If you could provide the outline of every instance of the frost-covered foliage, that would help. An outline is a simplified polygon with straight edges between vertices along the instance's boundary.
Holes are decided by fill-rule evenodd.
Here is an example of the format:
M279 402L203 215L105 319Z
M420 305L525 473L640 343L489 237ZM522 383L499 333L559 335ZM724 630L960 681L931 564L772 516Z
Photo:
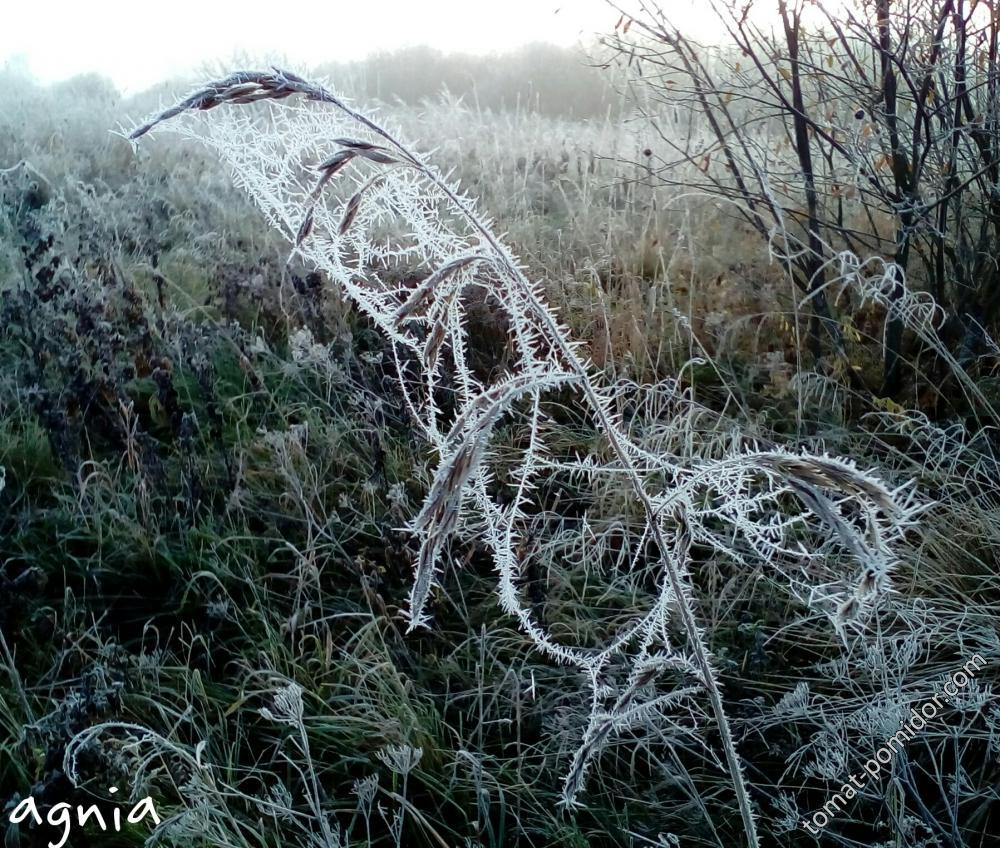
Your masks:
M695 709L702 692L707 694L750 844L759 845L755 819L691 581L697 550L782 574L794 595L828 618L845 639L889 601L896 546L917 512L907 486L893 489L845 459L747 442L736 432L707 451L692 443L693 400L673 382L648 387L605 380L597 373L516 259L469 198L388 131L325 89L285 72L243 72L211 84L133 133L136 138L162 122L211 146L300 256L330 276L390 340L405 404L413 426L440 458L427 499L409 526L419 545L408 614L411 629L429 623L454 537L475 538L489 546L497 570L500 604L547 657L579 667L589 684L590 717L565 780L564 801L577 804L588 769L612 736ZM617 611L586 639L548 627L526 591L542 548L546 556L571 558L609 582L628 586L633 602ZM471 314L486 304L506 337L501 367L485 373L475 366L478 337L470 329ZM565 440L566 421L595 435L582 444ZM503 452L495 449L494 436L502 428L514 437ZM560 481L572 481L576 495L562 501ZM205 121L192 115L213 108ZM239 108L260 100L264 108Z

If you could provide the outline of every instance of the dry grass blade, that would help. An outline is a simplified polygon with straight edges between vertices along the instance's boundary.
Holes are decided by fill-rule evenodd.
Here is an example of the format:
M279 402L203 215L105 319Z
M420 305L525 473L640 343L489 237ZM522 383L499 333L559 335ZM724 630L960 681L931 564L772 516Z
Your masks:
M575 753L573 762L565 778L563 794L567 797L576 797L582 791L588 769L595 757L604 747L612 733L623 723L620 716L626 712L644 687L651 684L668 667L668 663L650 659L646 668L639 672L615 703L613 707L588 728L585 740ZM658 709L696 697L701 690L697 687L692 686L677 689L659 699Z
M408 629L412 630L425 621L424 611L433 583L434 574L440 552L457 525L462 496L462 489L475 470L481 458L484 444L481 438L475 438L461 446L438 474L424 507L414 523L414 529L424 534L416 565L414 581L410 595L410 624Z
M385 148L379 145L355 139L345 138L335 138L333 143L345 148L351 149L358 152L376 150Z
M314 223L315 208L325 186L332 178L356 156L356 152L344 149L323 162L318 168L324 173L310 195L307 212L297 232L294 246L299 247L312 231Z
M526 373L517 375L497 384L482 392L456 419L446 440L447 444L456 445L470 433L476 433L493 426L506 409L519 397L526 393L543 388L554 388L578 379L577 375L568 372L562 375Z
M310 88L301 78L287 72L275 71L274 73L254 72L239 72L209 84L137 128L129 136L129 140L136 140L161 123L189 110L208 110L228 101L238 105L266 99L280 100L298 91L309 96Z
M254 103L264 99L275 100L280 100L290 96L296 92L290 90L286 91L274 91L262 90L254 93L247 94L233 98L228 101L236 105L245 105Z
M878 592L879 588L879 580L878 575L875 569L869 567L865 569L861 580L860 580L856 591L859 598L863 599Z
M325 171L327 177L334 175L352 159L357 155L356 151L348 149L341 150L334 154L318 166L316 170Z
M899 512L899 507L892 493L879 481L864 474L847 462L828 457L806 456L778 453L755 454L752 459L760 465L773 471L788 479L793 479L811 485L853 496L863 496L892 517Z
M314 223L314 203L308 210L296 233L294 243L296 247L301 246L305 239L311 234Z
M348 231L354 222L359 212L364 195L384 179L385 174L378 174L369 180L350 198L345 206L345 210L343 218L339 226L339 234L342 235Z
M363 150L357 151L357 155L379 164L396 164L400 160L385 153L380 149L373 149L369 150Z
M358 156L381 165L395 165L399 160L393 156L383 152L384 148L378 148L374 147L368 150L356 150L354 151Z
M423 508L413 523L414 530L425 534L416 568L410 607L411 624L422 621L424 608L432 583L437 551L442 548L447 537L453 531L461 503L463 488L479 466L496 423L515 400L525 394L559 386L578 379L577 375L570 373L560 375L527 373L515 376L483 392L456 420L446 441L454 447L451 454L442 462Z
M424 367L431 372L436 368L439 356L447 336L447 328L443 319L439 318L432 328L424 347L423 360Z
M344 215L339 227L339 233L342 235L346 233L354 221L360 208L361 201L364 193L364 187L349 199L345 207Z
M309 82L289 71L276 68L269 72L255 71L241 71L209 83L175 105L161 112L129 134L128 138L133 141L145 135L158 125L187 111L211 109L225 102L237 105L248 104L266 100L280 101L294 94L300 94L308 100L333 105L369 130L390 142L408 163L418 167L419 163L393 140L384 129L363 115L353 110L326 88ZM348 139L336 139L339 144L359 154L366 153L378 155L378 151L389 149L372 143Z
M408 298L397 310L394 317L394 321L397 327L427 302L438 285L453 274L475 262L489 261L489 257L479 254L458 258L446 264L432 273L413 290Z

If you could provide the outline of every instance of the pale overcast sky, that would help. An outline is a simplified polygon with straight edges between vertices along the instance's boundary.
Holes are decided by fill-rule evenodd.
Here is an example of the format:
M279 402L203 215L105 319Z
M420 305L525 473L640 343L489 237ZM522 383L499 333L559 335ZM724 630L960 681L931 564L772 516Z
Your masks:
M538 40L568 45L612 29L618 17L604 0L299 0L242 0L238 3L209 0L5 0L0 22L0 66L12 61L25 66L39 80L50 82L93 70L107 76L127 91L136 91L175 75L196 70L205 62L230 60L238 56L258 61L280 60L299 65L360 58L380 50L425 43L446 50L484 53ZM696 0L664 0L668 3L695 7Z

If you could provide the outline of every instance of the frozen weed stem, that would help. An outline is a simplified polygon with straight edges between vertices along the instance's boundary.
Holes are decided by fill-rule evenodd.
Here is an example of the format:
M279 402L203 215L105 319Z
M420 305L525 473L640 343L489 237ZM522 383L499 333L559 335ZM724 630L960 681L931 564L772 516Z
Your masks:
M201 89L132 132L135 140L165 121L217 109L212 121L175 123L178 130L213 147L267 216L302 257L330 275L391 341L401 390L414 425L440 458L427 499L410 526L420 543L409 608L410 629L429 622L428 608L449 540L457 533L474 534L489 545L498 571L500 603L544 655L582 669L591 686L590 720L564 784L564 803L575 805L589 767L613 733L656 718L702 691L707 694L749 845L760 846L755 814L690 580L691 548L696 543L748 563L766 563L786 574L795 595L825 611L838 626L860 626L889 586L893 544L914 513L910 501L845 461L775 449L760 451L737 444L723 456L677 457L625 423L620 410L625 393L640 388L681 410L666 427L683 432L689 400L671 384L644 388L603 382L487 219L463 193L381 125L359 113L330 91L285 71L235 73ZM605 644L593 647L562 643L534 614L521 586L545 481L564 473L579 484L627 490L641 512L642 538L629 567L657 567L656 596ZM475 341L468 327L468 301L474 295L501 305L507 320L509 364L499 376L484 376L471 365ZM555 440L547 402L566 392L576 396L604 447L586 458ZM816 588L801 576L801 560L837 551L858 561L856 602L850 603L850 622L836 619L851 600L852 577ZM497 424L510 415L524 424L514 460L493 451ZM695 684L659 697L652 688L670 671ZM595 534L586 520L566 529L586 549ZM624 662L631 671L618 692L610 666ZM817 542L813 553L790 542L792 530ZM261 102L269 114L230 107Z

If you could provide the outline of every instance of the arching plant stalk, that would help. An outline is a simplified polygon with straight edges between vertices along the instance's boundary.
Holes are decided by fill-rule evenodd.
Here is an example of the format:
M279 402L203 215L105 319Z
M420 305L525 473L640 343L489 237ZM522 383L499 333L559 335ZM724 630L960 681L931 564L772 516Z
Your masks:
M889 544L913 515L908 501L845 461L787 451L735 448L725 456L681 459L634 436L618 413L624 386L605 385L475 203L390 132L325 88L284 71L238 72L209 84L132 132L133 141L167 120L219 107L218 119L178 129L212 146L300 256L328 274L391 341L401 391L415 428L436 450L440 460L426 500L409 527L420 542L408 613L411 629L428 622L428 606L448 541L455 532L474 533L491 548L499 577L499 601L543 654L583 670L592 687L590 721L563 786L566 805L576 804L587 770L611 736L706 692L737 801L748 846L760 846L752 803L689 577L690 550L696 544L741 561L752 556L788 575L793 594L812 603L815 594L800 573L803 557L825 561L834 547L860 562L860 574L820 600L835 603L838 627L860 626L887 588L892 564ZM591 648L560 643L537 619L520 590L540 481L561 473L592 483L611 480L640 507L643 529L632 560L657 569L658 595L606 644ZM468 300L472 293L497 305L506 318L512 364L500 377L486 379L471 366ZM576 393L607 450L603 457L557 456L542 399L555 391ZM497 423L515 413L526 422L524 444L502 481L493 476L491 447ZM694 680L696 687L676 687L668 696L646 695L668 671ZM811 553L785 542L792 528L812 531L822 549ZM622 691L612 692L609 670L615 659L625 660L631 669ZM655 388L680 407L691 403L671 386ZM270 107L267 119L233 107L254 103ZM448 410L440 409L441 388L446 384L454 399ZM577 535L583 548L592 534L584 520ZM797 497L802 510L789 515L788 494ZM684 646L671 644L670 624L681 633Z

